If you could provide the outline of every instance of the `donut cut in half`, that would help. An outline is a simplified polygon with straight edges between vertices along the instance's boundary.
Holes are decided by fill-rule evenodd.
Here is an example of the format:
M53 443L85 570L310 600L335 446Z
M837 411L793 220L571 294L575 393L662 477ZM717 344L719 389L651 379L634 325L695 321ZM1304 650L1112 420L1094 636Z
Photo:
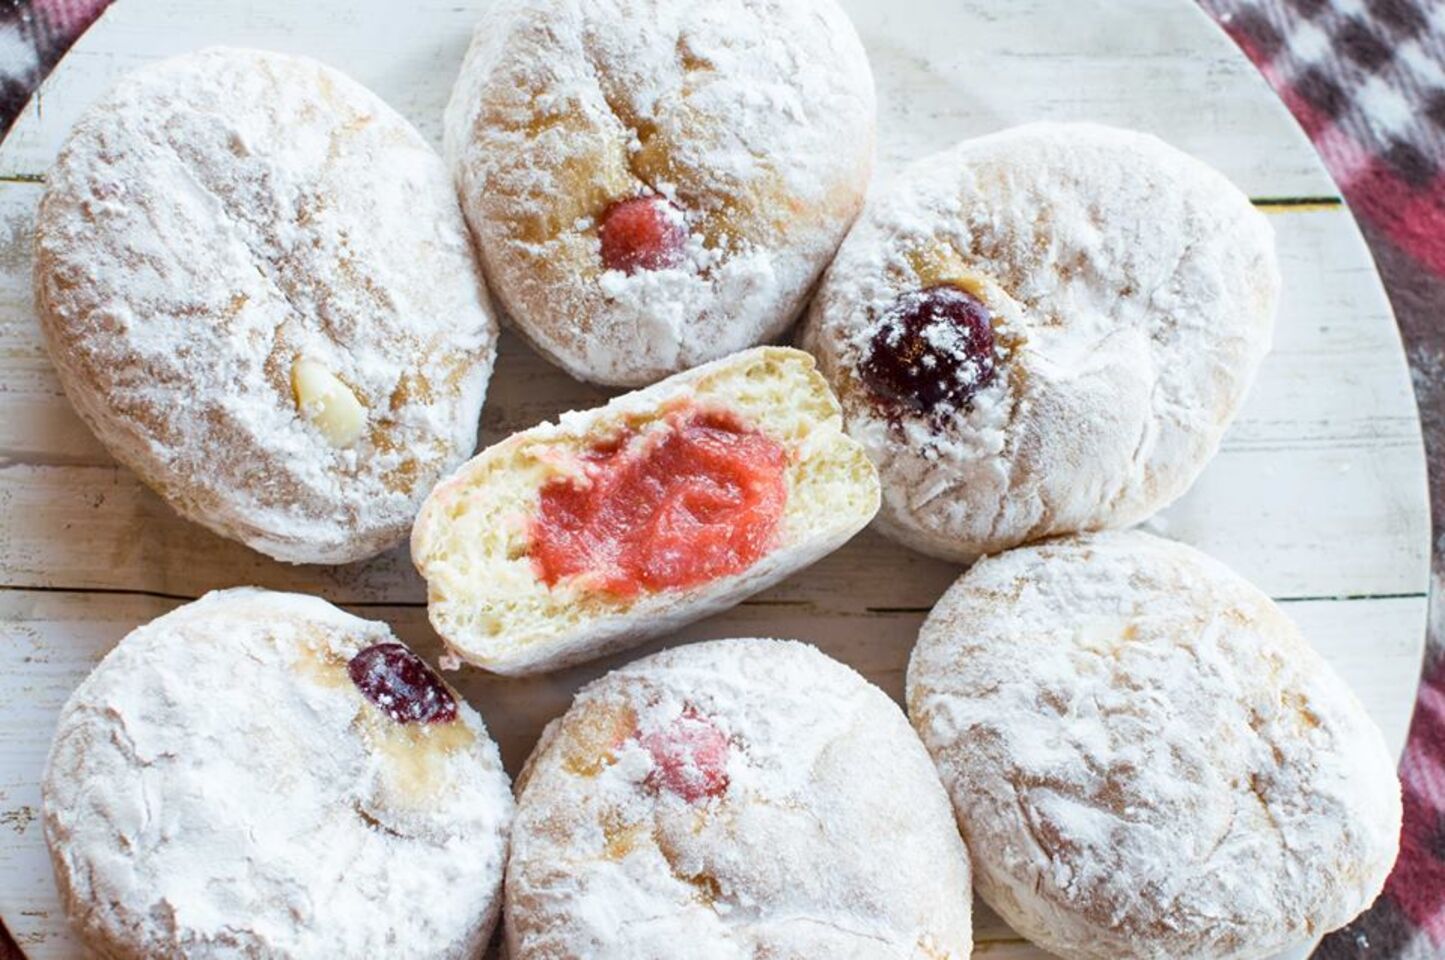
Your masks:
M689 371L596 408L521 432L479 454L436 488L421 510L412 538L413 561L427 583L430 622L457 656L485 669L508 674L538 672L593 658L727 608L836 549L873 518L879 498L876 472L859 446L842 432L837 403L807 354L786 348L755 348Z

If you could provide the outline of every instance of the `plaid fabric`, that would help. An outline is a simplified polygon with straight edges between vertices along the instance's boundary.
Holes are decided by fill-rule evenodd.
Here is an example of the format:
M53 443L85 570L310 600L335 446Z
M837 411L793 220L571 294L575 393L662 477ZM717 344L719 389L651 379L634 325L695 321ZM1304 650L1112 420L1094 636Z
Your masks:
M1445 3L1406 0L1204 0L1277 89L1315 143L1357 213L1393 243L1436 274L1445 276L1445 169Z
M1430 650L1401 774L1405 793L1405 823L1401 857L1380 901L1356 922L1327 938L1316 957L1406 960L1445 957L1445 610L1441 610L1445 512L1445 0L1199 0L1259 67L1312 138L1365 231L1401 323L1411 361L1431 465L1431 491L1436 521L1436 584ZM0 0L0 132L6 131L36 84L110 0ZM0 925L0 959L13 948Z

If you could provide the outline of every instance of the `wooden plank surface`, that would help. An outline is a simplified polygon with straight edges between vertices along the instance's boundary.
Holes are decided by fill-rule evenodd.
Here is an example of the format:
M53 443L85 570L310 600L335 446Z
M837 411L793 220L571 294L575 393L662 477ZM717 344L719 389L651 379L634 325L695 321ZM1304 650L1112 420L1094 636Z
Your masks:
M1404 741L1427 612L1428 520L1420 434L1398 332L1358 232L1304 138L1246 60L1194 5L1184 0L917 0L906 8L879 0L845 1L863 33L879 81L883 169L966 137L1027 120L1086 118L1150 129L1217 165L1243 186L1271 216L1277 228L1287 287L1275 347L1241 417L1195 490L1150 525L1219 555L1280 600L1356 688L1395 746ZM422 605L424 592L402 548L368 563L338 568L282 566L186 523L108 456L70 410L38 337L29 296L29 233L44 171L73 119L122 72L153 58L213 43L249 44L313 54L369 83L437 141L440 111L482 0L414 2L398 30L393 5L371 0L237 2L233 0L120 0L64 60L0 151L0 915L33 960L78 956L59 914L37 823L39 773L59 704L94 662L128 630L211 588L248 583L317 593L392 626L426 653L437 651ZM689 629L672 641L735 635L791 636L817 643L898 697L908 652L925 611L959 571L864 533L846 548L747 604ZM487 719L514 773L546 720L562 710L575 687L619 659L546 677L508 682L467 670L451 678ZM484 417L483 443L607 395L569 379L507 336ZM1042 957L984 909L977 916L982 955L1020 959Z

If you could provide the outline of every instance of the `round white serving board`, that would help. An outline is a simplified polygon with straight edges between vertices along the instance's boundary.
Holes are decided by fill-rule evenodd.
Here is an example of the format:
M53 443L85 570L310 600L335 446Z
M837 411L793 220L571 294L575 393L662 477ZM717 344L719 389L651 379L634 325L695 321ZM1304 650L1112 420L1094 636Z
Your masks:
M1151 130L1224 170L1268 212L1276 228L1286 284L1275 349L1221 452L1191 493L1152 524L1229 562L1280 601L1358 691L1396 749L1402 745L1416 685L1427 607L1428 520L1425 462L1408 373L1394 319L1355 225L1306 140L1251 65L1190 0L853 0L847 2L872 57L881 97L881 177L912 157L1013 124L1037 119L1091 119ZM364 616L389 620L405 640L434 655L438 647L425 618L423 589L402 548L366 564L342 568L284 567L183 521L104 451L67 405L36 330L30 293L30 231L45 172L72 121L122 73L149 60L211 44L251 45L308 54L342 68L376 90L437 142L442 108L473 24L485 13L486 0L307 0L119 0L59 65L0 149L0 916L32 960L80 956L59 909L40 833L38 782L58 708L91 666L128 630L212 588L248 584L318 593ZM896 697L917 625L959 569L909 553L868 531L838 553L741 607L688 629L679 639L766 635L806 639L857 668ZM536 679L506 682L468 670L452 678L488 721L515 773L544 722L563 710L576 687L615 661ZM487 443L567 409L597 405L605 394L570 380L507 336L486 409L482 441ZM1008 958L1041 957L986 910L979 909L979 953Z

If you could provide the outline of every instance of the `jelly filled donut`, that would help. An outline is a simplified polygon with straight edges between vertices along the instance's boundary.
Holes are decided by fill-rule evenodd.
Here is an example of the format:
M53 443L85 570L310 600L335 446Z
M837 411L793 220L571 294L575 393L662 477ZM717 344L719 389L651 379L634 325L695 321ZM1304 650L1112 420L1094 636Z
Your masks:
M1269 346L1279 282L1270 224L1225 177L1151 136L1087 124L1034 124L971 141L916 163L869 204L824 279L801 338L841 398L848 432L866 446L882 475L884 498L878 524L884 532L923 552L961 562L1050 535L1135 524L1183 494L1213 455Z
M433 625L454 653L473 664L504 674L531 673L585 660L658 635L737 603L834 550L871 520L879 500L877 474L860 447L842 432L838 406L807 353L764 346L704 365L590 411L564 414L558 422L526 430L484 451L437 487L421 509L412 537L413 560L428 584L428 612Z
M1401 794L1389 750L1358 700L1274 603L1223 565L1190 548L1138 532L1110 532L1014 550L980 562L946 593L926 620L908 669L908 710L949 791L970 852L977 891L1015 929L1054 955L1085 960L1257 960L1309 942L1351 920L1375 900L1395 859L1401 824Z
M492 288L519 329L540 351L578 378L633 388L775 337L790 324L861 206L873 161L875 105L871 72L855 30L833 0L500 0L478 27L446 112L445 144Z
M467 960L480 955L495 928L513 803L507 777L480 717L381 624L355 618L316 598L239 588L210 594L128 634L77 689L62 711L43 784L44 828L63 903L76 930L97 956L120 959L364 957Z
M813 960L825 957L858 960L966 960L972 948L968 858L930 761L894 702L851 670L802 643L751 639L714 641L677 648L630 664L585 687L566 714L548 726L519 780L519 802L506 888L506 935L511 960L674 960Z
M63 385L76 410L111 452L190 519L276 558L294 562L346 563L373 555L404 538L421 500L437 478L474 452L480 409L494 358L496 329L450 178L442 161L405 120L352 79L308 59L246 50L212 49L149 65L128 76L77 123L49 174L36 225L35 293L41 325Z

